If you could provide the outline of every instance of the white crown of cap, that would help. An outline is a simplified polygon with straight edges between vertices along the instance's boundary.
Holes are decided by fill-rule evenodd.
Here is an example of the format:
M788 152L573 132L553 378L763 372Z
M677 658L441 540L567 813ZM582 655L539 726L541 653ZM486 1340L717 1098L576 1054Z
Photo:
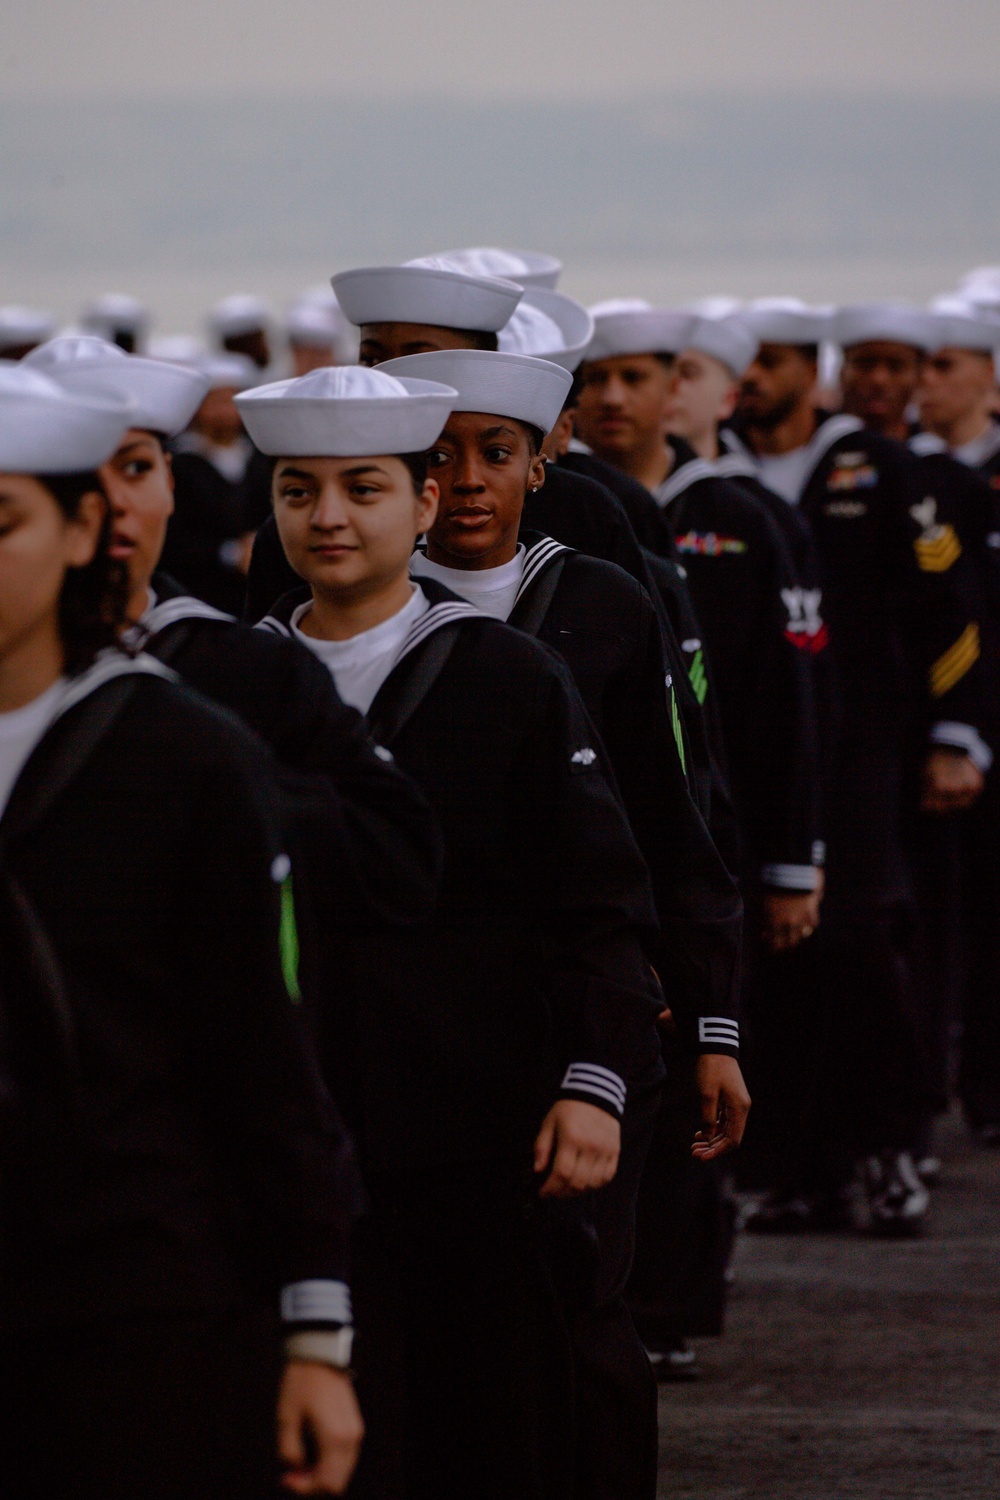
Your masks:
M738 314L722 316L697 316L693 318L684 347L713 358L723 365L738 379L745 373L756 356L759 346L757 337Z
M497 334L500 352L517 353L548 360L572 372L576 369L593 337L594 321L587 309L570 297L549 289L529 287L507 325Z
M757 299L749 303L740 314L759 342L795 345L807 345L816 344L829 337L829 331L832 309L824 306L811 306L795 298L771 297Z
M334 276L330 282L347 319L357 327L378 323L410 323L480 332L498 332L509 320L524 293L522 286L503 278L477 276L434 264L358 268Z
M23 343L41 342L51 337L55 331L56 323L54 318L48 311L16 305L0 306L0 346L11 346Z
M932 340L931 351L951 347L992 354L1000 348L1000 318L959 295L950 294L933 299L930 306Z
M515 282L523 287L555 288L563 268L559 258L539 252L502 249L498 247L468 247L438 253L433 256L419 258L406 264L417 265L434 264L480 276L501 277Z
M207 382L206 390L230 389L241 391L248 389L256 383L260 375L259 369L248 356L222 351L203 354L194 366Z
M713 294L708 296L696 299L684 305L684 309L700 317L715 319L727 318L742 311L744 304L741 299L725 294Z
M196 336L187 334L170 334L157 336L151 339L146 351L146 357L187 366L197 365L200 361L206 358L208 353L204 341Z
M201 403L208 388L208 380L194 368L127 354L115 345L93 335L59 336L39 346L26 357L25 364L42 372L58 383L77 391L111 391L133 406L130 426L174 437L185 429Z
M321 368L302 377L262 386L235 398L249 436L263 453L276 457L354 457L403 454L427 450L439 436L454 405L456 392L447 384L431 380L394 378L383 370L355 366Z
M595 304L589 309L596 327L593 337L583 356L585 361L644 354L675 354L686 346L688 333L694 320L691 314L672 309L658 308L641 299L611 299Z
M128 294L108 293L100 296L87 305L82 316L84 326L94 332L120 330L140 334L148 327L150 320L149 309L138 299Z
M552 362L518 354L471 350L447 350L417 354L386 362L379 369L393 374L441 381L455 389L457 394L452 410L482 413L517 420L537 428L545 435L554 427L573 382L570 372Z
M132 407L113 393L69 390L37 369L18 363L0 361L0 473L55 474L95 469L113 455L132 422Z
M979 307L994 311L1000 311L1000 266L982 266L970 271L962 280L959 287L959 294Z
M219 339L239 336L270 328L271 314L267 303L257 295L240 293L228 296L215 305L208 315L208 325L211 332Z
M834 313L827 335L831 342L845 349L868 342L888 342L906 345L922 350L933 349L934 335L932 319L926 311L903 303L885 301L840 306Z
M329 347L345 334L347 322L332 291L323 299L313 294L305 294L290 304L285 319L285 330L291 341L313 347Z

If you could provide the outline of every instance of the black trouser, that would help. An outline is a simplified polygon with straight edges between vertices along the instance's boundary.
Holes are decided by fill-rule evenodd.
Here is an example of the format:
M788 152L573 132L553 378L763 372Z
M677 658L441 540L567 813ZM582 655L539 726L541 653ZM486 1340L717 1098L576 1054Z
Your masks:
M275 1313L259 1312L160 1318L5 1335L0 1343L0 1491L11 1500L271 1500L278 1494L275 1437L275 1417L281 1346Z
M479 1163L465 1168L400 1174L368 1181L373 1208L359 1230L353 1263L358 1393L368 1432L352 1496L375 1500L566 1500L573 1490L574 1376L567 1303L592 1288L596 1246L580 1229L580 1214L552 1214L535 1200L533 1183L508 1164ZM557 1287L554 1263L566 1285Z
M918 920L911 907L899 906L856 913L840 913L826 907L817 934L788 954L777 956L762 970L755 987L748 1053L748 1082L754 1105L747 1132L750 1158L766 1164L766 1185L802 1192L838 1190L850 1179L857 1158L876 1151L909 1149L935 1099L927 1036L927 1008L922 989L925 964Z
M668 1079L639 1192L635 1256L626 1296L639 1335L649 1350L667 1351L688 1336L716 1336L722 1332L725 1298L725 1273L733 1238L733 1212L725 1186L724 1169L717 1163L699 1163L691 1157L692 1141L701 1123L699 1102L694 1086L694 1060L672 1046L667 1055Z
M964 1030L958 1091L972 1125L1000 1124L1000 773L995 767L987 778L984 794L979 804L962 817L964 825L966 941L968 964L963 1012Z
M577 1382L578 1435L576 1500L652 1500L656 1493L658 1449L656 1380L624 1299L635 1250L637 1198L661 1103L661 1071L657 1063L645 1086L631 1085L623 1124L619 1168L613 1181L590 1198L590 1210L598 1241L599 1257L593 1306L584 1307L573 1320L572 1333Z

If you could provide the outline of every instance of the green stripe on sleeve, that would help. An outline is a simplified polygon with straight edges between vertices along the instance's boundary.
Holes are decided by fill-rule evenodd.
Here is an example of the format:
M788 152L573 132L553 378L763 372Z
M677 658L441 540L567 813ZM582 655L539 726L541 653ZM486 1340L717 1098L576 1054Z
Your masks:
M289 873L282 882L280 889L280 901L281 907L279 940L282 971L287 992L292 1002L299 1003L302 997L299 981L299 961L300 951L292 885L292 878Z

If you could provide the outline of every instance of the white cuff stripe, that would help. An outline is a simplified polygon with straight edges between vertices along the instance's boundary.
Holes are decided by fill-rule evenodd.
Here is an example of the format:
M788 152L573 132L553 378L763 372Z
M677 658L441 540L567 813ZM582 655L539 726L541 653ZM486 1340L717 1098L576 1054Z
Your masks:
M281 1290L280 1303L281 1318L286 1322L325 1322L349 1325L352 1321L350 1291L344 1282L329 1280L308 1280L287 1285Z
M933 743L945 745L964 750L979 770L984 773L991 768L993 761L993 753L973 726L955 722L941 721L933 727L930 738Z
M613 1105L619 1113L624 1111L627 1093L626 1085L619 1075L610 1070L594 1064L573 1063L568 1068L562 1083L561 1088L591 1093Z
M811 891L817 889L819 882L819 872L813 865L769 864L762 867L761 878L763 883L776 888L804 891Z
M698 1023L699 1042L704 1043L717 1042L739 1047L739 1025L736 1020L720 1017L700 1017Z

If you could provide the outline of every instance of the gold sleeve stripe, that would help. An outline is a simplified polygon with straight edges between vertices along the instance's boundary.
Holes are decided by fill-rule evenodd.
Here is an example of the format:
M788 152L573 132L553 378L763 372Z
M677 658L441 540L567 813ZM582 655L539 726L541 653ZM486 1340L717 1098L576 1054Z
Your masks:
M948 570L962 554L961 545L954 530L949 524L940 529L940 535L933 540L918 539L914 544L919 567L924 571L940 573Z
M978 624L970 623L950 649L934 663L930 670L930 688L932 696L936 698L943 696L968 672L980 655L980 641Z

